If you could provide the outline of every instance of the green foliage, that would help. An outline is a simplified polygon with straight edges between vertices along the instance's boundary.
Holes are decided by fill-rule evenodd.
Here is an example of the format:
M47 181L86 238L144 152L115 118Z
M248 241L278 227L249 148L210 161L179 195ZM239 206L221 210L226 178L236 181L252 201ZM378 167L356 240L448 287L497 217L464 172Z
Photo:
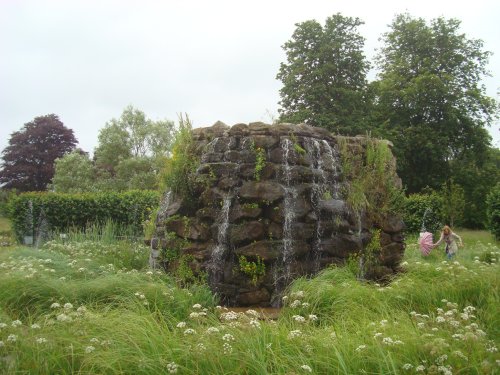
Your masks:
M259 278L265 275L266 266L262 259L258 256L256 257L256 261L248 261L246 257L242 255L239 258L239 270L250 278L253 285L257 285Z
M462 235L467 250L458 254L454 262L444 262L441 253L422 258L415 239L409 239L402 272L387 287L360 281L345 268L332 267L315 276L296 280L286 293L282 310L234 312L216 306L217 300L207 287L195 283L183 288L168 274L153 272L147 268L148 248L136 244L118 243L105 245L93 242L73 243L49 242L42 249L18 248L0 252L0 322L2 326L0 334L0 373L59 374L160 374L166 373L191 374L367 374L444 373L448 366L453 373L494 374L497 368L499 327L498 262L498 245L486 244L492 240L488 233L464 231ZM496 255L485 259L486 263L475 260L486 252ZM277 320L257 319L261 315L277 314Z
M45 218L49 231L66 232L72 228L84 229L93 224L103 224L110 219L118 225L130 227L136 234L141 234L143 222L150 217L153 207L157 207L159 200L159 193L154 191L130 191L123 193L92 193L74 194L52 193L23 193L11 199L9 203L9 214L16 237L20 240L24 235L35 232L41 224L40 219Z
M462 224L464 215L465 203L464 189L453 181L452 179L443 183L441 190L441 194L443 197L443 204L442 211L444 215L446 223L447 223L453 227Z
M171 157L167 160L164 168L161 173L161 190L170 190L175 194L185 198L186 202L190 202L195 195L196 180L194 181L194 172L199 165L200 161L194 150L195 145L192 138L192 123L187 115L185 119L180 115L179 124L179 128L173 144Z
M396 156L398 160L398 173L404 182L409 193L419 192L426 186L437 189L453 176L452 164L461 169L465 162L480 167L485 157L490 138L485 127L493 123L498 113L498 106L494 99L487 96L481 81L488 73L486 67L491 53L483 50L482 40L468 39L460 30L460 21L453 19L437 18L428 23L423 18L414 18L407 14L400 14L395 17L388 32L384 34L382 40L384 44L377 58L378 67L380 71L379 80L373 84L376 100L374 116L376 123L380 124L381 135L394 143Z
M284 84L280 91L281 101L280 117L282 121L296 123L304 122L346 135L354 135L362 132L364 115L366 111L366 74L370 66L363 53L364 38L359 34L358 28L364 23L357 18L345 17L338 13L327 18L324 26L314 20L298 23L291 39L282 45L287 57L286 63L281 63L277 78Z
M363 151L356 147L349 146L347 138L340 138L339 141L342 169L350 183L345 192L347 202L352 209L357 212L365 211L375 223L379 223L389 214L396 214L401 212L404 195L395 171L395 162L387 142L374 139L368 136L362 140L360 139L355 140L358 146L363 146Z
M497 240L500 240L500 182L492 190L487 197L486 201L487 207L487 213L490 231L494 235Z
M424 229L430 232L436 232L442 227L444 220L444 216L442 211L443 203L443 199L441 195L435 192L429 192L431 193L411 194L405 199L403 214L403 219L405 223L407 232L412 233L417 233Z
M266 154L264 149L260 147L256 147L254 143L252 143L251 147L256 159L254 171L254 177L256 181L260 181L260 179L261 173L266 164Z
M259 204L257 203L245 203L242 205L243 209L255 209L259 208Z
M97 174L92 161L87 153L83 153L77 150L63 156L55 160L55 173L51 185L53 191L61 193L70 193L95 192L97 187L96 180Z

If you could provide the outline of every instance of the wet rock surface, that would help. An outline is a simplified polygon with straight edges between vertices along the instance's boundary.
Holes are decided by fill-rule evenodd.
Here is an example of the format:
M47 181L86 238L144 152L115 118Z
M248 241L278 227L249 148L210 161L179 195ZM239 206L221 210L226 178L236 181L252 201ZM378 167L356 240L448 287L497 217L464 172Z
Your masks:
M178 197L166 191L156 222L156 231L151 242L151 264L171 271L184 261L195 274L206 273L210 287L226 305L241 306L266 306L277 305L284 288L297 277L314 274L332 264L343 264L353 255L362 256L375 228L380 231L380 249L375 255L377 265L364 275L378 280L395 273L404 253L403 223L398 216L388 216L374 228L372 221L362 212L354 212L346 201L345 191L349 188L349 182L342 172L339 150L339 137L334 136L324 129L289 124L269 125L263 123L239 124L230 127L218 121L213 127L193 129L193 136L200 162L196 171L197 195L192 197ZM362 138L348 138L347 145L357 152L363 153ZM247 269L241 264L251 264Z

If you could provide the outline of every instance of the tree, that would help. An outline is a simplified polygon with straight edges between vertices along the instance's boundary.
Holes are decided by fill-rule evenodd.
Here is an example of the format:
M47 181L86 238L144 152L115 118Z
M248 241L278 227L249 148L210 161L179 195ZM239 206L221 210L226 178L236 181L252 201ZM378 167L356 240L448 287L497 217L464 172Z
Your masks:
M56 114L51 114L44 116L36 117L33 121L26 123L21 130L12 134L8 145L3 151L3 161L0 173L0 181L5 189L15 188L21 191L44 191L54 175L54 161L74 149L77 142L72 130L65 127Z
M384 136L393 141L398 162L398 171L409 193L419 192L426 186L436 189L452 177L451 163L455 160L466 160L480 169L487 155L490 138L485 127L491 124L497 114L497 103L486 95L484 86L480 82L483 76L487 75L486 66L490 52L482 51L483 43L479 40L469 39L459 32L460 22L454 19L437 18L427 25L424 19L414 19L406 13L395 17L390 31L383 35L384 46L377 57L377 63L380 70L378 80L372 86L375 96L376 119Z
M72 152L67 154L62 157L55 160L55 173L52 181L51 188L57 192L70 193L89 192L97 190L95 185L96 173L92 160L91 161L87 153L83 152L80 150L75 150Z
M303 122L348 135L353 135L364 132L363 124L366 113L366 76L369 66L363 53L364 38L359 35L357 28L364 23L357 18L345 17L338 13L326 19L324 28L315 20L298 23L291 39L284 44L283 48L286 52L287 62L281 64L277 79L281 80L284 86L280 91L282 109L279 110L281 120L294 123Z
M167 156L170 150L175 130L174 123L166 120L154 121L147 118L144 112L134 108L133 106L129 106L124 109L120 118L110 120L99 133L99 144L95 151L95 160L98 166L110 170L114 173L116 168L120 162L132 157L152 157L153 159L160 158Z

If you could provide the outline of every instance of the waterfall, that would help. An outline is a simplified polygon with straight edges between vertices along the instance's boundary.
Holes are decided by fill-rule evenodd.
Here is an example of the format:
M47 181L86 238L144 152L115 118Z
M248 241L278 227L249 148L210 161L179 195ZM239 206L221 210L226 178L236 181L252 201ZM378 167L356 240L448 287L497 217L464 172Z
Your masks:
M172 197L172 193L169 189L163 196L160 203L157 214L156 221L152 224L156 226L156 222L161 222L166 219L167 212L171 202ZM150 248L151 252L150 251L149 264L150 268L155 269L159 268L158 260L161 251L161 247L159 243L158 244L159 240L156 236L151 238Z
M209 276L211 283L222 281L223 259L226 252L228 240L227 237L227 232L229 225L229 214L231 205L232 197L229 193L224 199L221 210L217 219L218 230L217 237L217 242L213 249L212 249L209 267Z
M290 151L293 146L292 142L287 138L280 139L280 146L282 150L283 160L282 180L284 191L283 212L284 210L282 249L281 256L276 265L274 271L274 283L278 294L288 285L291 280L291 263L293 259L293 225L295 218L294 202L297 198L297 193L296 189L291 182L291 168L289 164Z
M327 182L328 182L328 178L323 168L323 162L321 158L321 146L318 140L311 138L306 138L304 146L312 162L312 166L318 174L313 174L313 177L311 193L311 205L317 218L315 225L315 237L313 242L312 251L314 271L316 274L320 268L320 262L322 250L322 239L323 231L321 223L321 215L319 203L328 187Z
M427 207L425 211L423 216L421 228L420 232L422 233L427 231L426 224L425 224L427 216L431 213L432 213L432 209L429 207Z
M205 146L203 152L201 156L201 162L204 163L211 161L209 159L210 154L214 153L215 151L215 147L219 140L219 139L220 138L216 137L207 144Z

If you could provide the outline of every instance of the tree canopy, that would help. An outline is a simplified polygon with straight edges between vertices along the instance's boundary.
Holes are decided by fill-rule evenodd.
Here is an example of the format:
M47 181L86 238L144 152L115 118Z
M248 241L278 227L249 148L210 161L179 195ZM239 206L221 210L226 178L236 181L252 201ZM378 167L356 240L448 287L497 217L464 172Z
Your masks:
M332 131L346 135L353 135L364 132L363 128L366 111L366 75L370 65L363 54L364 38L358 33L358 27L364 23L357 18L345 17L338 13L326 19L324 26L313 20L297 24L291 39L284 44L283 48L286 52L287 62L281 64L277 78L282 81L280 108L281 120L294 123L304 122L309 124L326 128Z
M76 153L68 154L57 161L56 173L54 177L52 186L55 191L62 192L107 191L121 191L137 189L155 189L158 185L158 175L168 157L176 130L173 122L166 120L155 121L148 119L145 113L131 106L127 106L118 119L113 118L100 130L98 138L99 142L94 154L94 159L90 160L87 155Z
M454 19L436 18L428 24L422 18L413 18L406 13L395 17L388 32L383 35L383 46L377 57L377 64L380 71L377 81L373 83L376 103L374 117L383 135L394 142L398 163L399 172L409 192L417 192L426 186L437 188L452 177L451 163L458 160L465 160L480 167L487 156L490 140L486 127L491 124L496 115L497 109L495 101L486 95L481 80L487 73L486 67L490 53L482 49L482 41L468 38L459 32L460 22Z
M54 161L74 149L77 142L72 129L66 128L55 113L43 116L37 117L32 121L25 124L21 130L13 133L6 148L2 151L3 161L0 172L0 181L4 189L16 189L20 191L44 191L54 175Z

